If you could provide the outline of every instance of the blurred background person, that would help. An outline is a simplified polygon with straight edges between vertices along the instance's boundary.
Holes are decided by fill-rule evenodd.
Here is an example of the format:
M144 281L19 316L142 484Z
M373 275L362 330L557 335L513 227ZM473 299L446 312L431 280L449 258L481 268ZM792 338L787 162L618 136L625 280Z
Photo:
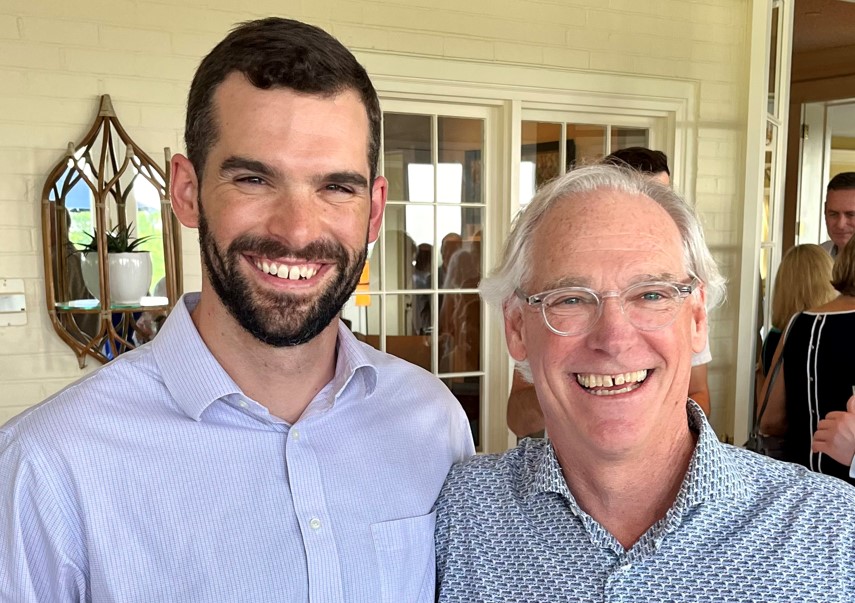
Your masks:
M838 255L839 251L843 249L855 232L855 172L842 172L833 177L828 184L824 211L826 226L830 239L821 245L834 259Z
M777 271L772 301L771 321L772 327L764 339L762 349L762 377L768 374L772 359L784 329L796 313L820 306L836 298L838 293L831 284L833 261L829 255L820 245L805 244L791 247L784 255Z
M413 263L412 284L413 289L430 289L432 285L431 280L431 273L433 246L427 243L423 243L418 245ZM424 335L430 333L431 321L431 294L413 294L413 332L417 335Z
M850 476L852 456L855 451L855 415L847 407L855 385L852 350L855 339L855 236L839 252L832 271L832 286L841 294L831 301L795 316L784 339L782 379L764 383L764 391L771 386L768 406L761 420L761 433L785 437L784 459L802 465L814 471L835 476L855 484L855 480Z

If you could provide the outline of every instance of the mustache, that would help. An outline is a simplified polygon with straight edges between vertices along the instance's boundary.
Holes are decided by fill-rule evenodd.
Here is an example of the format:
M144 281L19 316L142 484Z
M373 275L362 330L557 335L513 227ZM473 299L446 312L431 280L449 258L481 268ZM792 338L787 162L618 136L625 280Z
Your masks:
M344 246L335 241L320 239L312 242L301 248L296 248L275 240L254 235L242 235L232 241L228 249L228 254L244 254L257 255L274 258L279 257L285 257L303 260L308 262L335 261L346 261L349 256Z

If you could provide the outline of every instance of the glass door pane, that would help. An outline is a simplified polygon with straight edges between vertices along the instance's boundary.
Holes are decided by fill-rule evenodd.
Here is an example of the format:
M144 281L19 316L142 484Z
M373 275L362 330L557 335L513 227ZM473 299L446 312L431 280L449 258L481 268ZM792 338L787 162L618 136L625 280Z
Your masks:
M481 385L485 372L482 362L483 315L478 288L483 269L482 245L485 237L486 199L490 199L486 167L486 110L481 117L470 117L471 107L458 114L426 111L385 111L383 118L383 173L389 181L389 195L378 245L371 257L365 295L356 295L343 314L355 328L367 329L359 336L366 342L438 374L460 400L465 402L476 442L480 441ZM375 329L374 316L378 317L379 329Z

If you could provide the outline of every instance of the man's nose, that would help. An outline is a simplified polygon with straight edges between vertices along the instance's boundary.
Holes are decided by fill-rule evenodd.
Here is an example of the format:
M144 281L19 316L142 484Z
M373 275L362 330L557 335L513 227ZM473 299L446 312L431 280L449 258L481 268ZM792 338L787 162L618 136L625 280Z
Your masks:
M312 194L306 191L290 190L277 196L272 202L267 219L267 231L274 237L294 248L298 249L318 239L319 235L318 229L320 210L314 200Z
M636 330L622 310L620 298L616 295L607 295L602 298L600 315L589 333L589 342L592 348L604 351L612 355L616 355L627 347Z

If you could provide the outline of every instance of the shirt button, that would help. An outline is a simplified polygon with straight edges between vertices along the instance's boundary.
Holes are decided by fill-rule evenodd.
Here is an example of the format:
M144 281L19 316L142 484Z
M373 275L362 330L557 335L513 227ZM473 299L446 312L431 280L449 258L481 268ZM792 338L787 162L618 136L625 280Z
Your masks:
M298 430L294 429L291 433L291 436L293 440L299 440L300 438L300 434Z
M316 517L315 517L310 520L309 524L312 529L316 530L320 528L321 524L320 520Z
M243 408L247 408L248 406L248 404L243 400L242 399L239 403L239 405Z
M631 569L632 565L632 563L627 563L623 565L619 568L623 571L627 571Z

